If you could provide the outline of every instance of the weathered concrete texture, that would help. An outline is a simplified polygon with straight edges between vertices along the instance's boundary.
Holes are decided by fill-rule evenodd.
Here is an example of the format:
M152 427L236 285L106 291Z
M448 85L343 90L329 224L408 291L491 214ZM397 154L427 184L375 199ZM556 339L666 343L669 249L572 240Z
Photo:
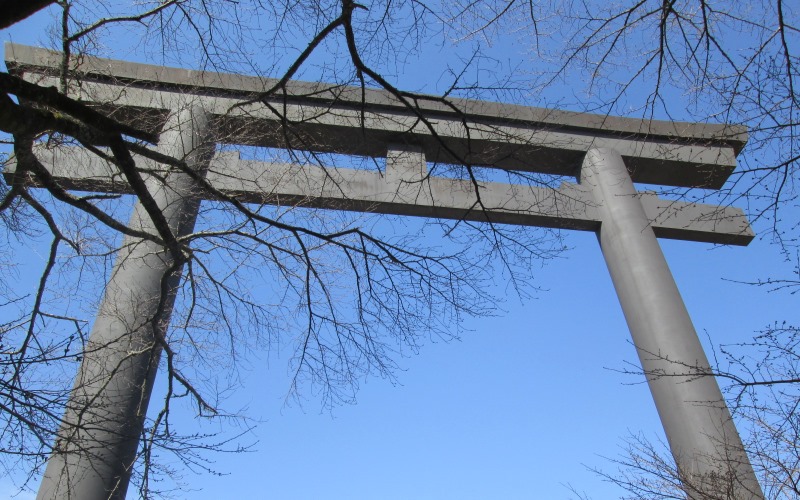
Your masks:
M470 164L565 175L577 175L584 152L594 147L609 147L621 152L635 182L680 186L719 188L735 168L735 156L747 140L745 128L728 125L696 124L622 118L451 98L446 103L430 96L400 98L383 91L312 83L291 82L285 89L269 96L259 95L276 84L275 80L237 75L202 72L93 58L82 58L75 70L81 81L73 96L103 104L104 108L143 127L156 128L182 94L190 93L202 98L204 108L215 117L215 130L228 142L275 147L285 147L370 156L383 156L389 143L405 142L422 147L428 161ZM58 83L52 75L60 65L60 54L22 45L6 44L7 66L31 80L47 85ZM283 134L284 116L293 125L290 135ZM427 124L419 120L421 113L427 118Z
M212 160L206 178L214 190L243 202L323 208L391 214L467 220L592 231L599 229L601 220L590 191L585 186L564 182L557 187L516 185L493 182L479 182L477 188L471 181L429 176L422 148L390 144L384 173L352 169L242 160L234 153L222 153ZM755 237L741 209L661 199L653 193L637 193L657 237L725 244L746 245ZM64 188L90 191L129 192L129 187L115 166L82 148L37 149L36 155ZM139 157L136 162L148 169L159 170L155 162ZM5 173L13 176L13 164ZM205 197L213 198L213 193L206 192Z
M583 164L581 183L590 188L597 202L602 224L597 235L645 374L674 457L679 467L689 499L706 499L702 491L718 493L730 485L735 492L731 498L737 500L763 499L762 494L722 395L715 380L690 318L620 155L613 150L597 149L588 152Z
M161 353L160 339L166 331L180 276L180 267L175 267L175 258L157 244L127 236L120 251L89 339L52 456L49 461L37 496L37 500L93 500L124 499ZM188 107L168 118L159 148L162 153L186 160L191 167L203 169L209 156L204 154L203 132L207 125L207 116L198 108ZM150 178L147 185L174 233L179 235L192 232L199 204L191 178L187 174L171 173L166 183ZM137 203L129 227L152 233L156 230L143 207Z

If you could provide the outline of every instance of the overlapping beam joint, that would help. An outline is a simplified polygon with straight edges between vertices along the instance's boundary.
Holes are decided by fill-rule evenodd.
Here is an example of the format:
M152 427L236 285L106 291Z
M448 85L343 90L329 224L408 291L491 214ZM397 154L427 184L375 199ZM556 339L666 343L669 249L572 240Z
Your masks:
M200 144L222 142L228 145L209 161L197 156L189 166L205 173L206 197L232 197L241 202L301 206L596 231L688 496L700 498L702 488L715 488L722 479L734 483L736 499L763 498L715 379L694 375L710 368L655 237L662 237L745 246L754 236L741 209L662 199L652 193L636 191L633 182L718 190L735 168L737 155L747 140L746 130L739 126L647 121L458 99L405 98L384 91L296 82L267 95L276 81L239 75L208 73L85 57L73 71L76 83L72 96L94 104L113 116L163 134L158 150L182 159ZM82 437L106 451L74 459L52 456L38 497L123 498L132 461L131 438L120 441L118 429L139 425L147 404L134 410L135 418L126 413L104 414L94 434ZM127 193L131 190L114 166L82 148L40 148L35 154L65 189ZM145 256L120 255L91 337L108 345L139 336L141 342L160 334L148 326L135 331L103 321L105 307L148 315L142 300L121 305L119 289L124 288L128 297L142 297L154 289L135 264ZM385 158L385 169L367 170L292 163L272 163L241 159L231 145L270 147ZM573 177L579 180L552 187L437 177L427 166L446 163ZM10 70L44 86L57 83L61 54L7 43L6 60ZM136 158L143 171L168 173L178 189L150 182L154 197L165 209L184 199L178 213L168 210L168 217L193 220L198 193L184 175L144 158ZM122 385L150 393L156 359L152 354L137 360L121 349L119 363L132 363L128 370L116 370L114 377L124 377L115 394L105 394L106 405L123 405ZM80 377L103 377L87 356L76 383L76 391L95 390ZM147 231L146 215L137 209L130 223ZM147 268L165 272L172 264L164 258L160 263L147 262ZM189 232L193 229L183 222L176 232Z

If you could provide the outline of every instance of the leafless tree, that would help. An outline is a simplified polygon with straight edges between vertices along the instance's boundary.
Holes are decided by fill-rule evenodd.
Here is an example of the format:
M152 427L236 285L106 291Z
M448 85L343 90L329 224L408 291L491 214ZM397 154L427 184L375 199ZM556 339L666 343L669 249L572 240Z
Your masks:
M293 337L301 348L293 366L297 388L316 388L329 403L353 400L353 389L366 372L390 377L399 353L417 349L428 335L450 335L449 318L489 311L493 301L481 288L492 261L521 281L531 260L548 256L561 247L557 236L460 221L442 226L428 225L425 232L462 244L440 252L409 239L395 239L371 219L353 219L300 207L268 208L237 204L233 198L204 203L197 232L176 238L149 203L134 153L187 171L181 158L164 158L153 149L159 138L153 131L70 99L65 92L73 78L69 70L86 54L102 54L108 36L125 30L152 62L219 71L277 76L279 82L255 98L282 95L289 80L309 75L325 82L383 88L428 123L416 103L433 98L399 89L393 76L429 42L490 43L509 30L530 41L537 68L527 73L539 101L594 112L651 118L747 124L752 134L737 171L719 194L698 190L673 190L665 194L687 199L746 205L754 222L767 227L788 257L796 255L798 221L791 211L797 202L797 7L781 0L739 4L703 1L559 2L503 1L430 3L385 1L366 6L350 1L236 3L219 0L176 0L138 4L61 1L0 4L0 26L10 26L49 4L58 15L53 47L63 52L60 88L47 89L1 73L0 124L21 168L46 190L33 189L20 174L4 187L1 214L10 249L14 240L44 241L51 247L38 281L30 291L4 288L2 336L3 449L21 450L20 459L38 463L49 454L76 362L83 354L90 311L64 307L62 297L96 297L95 283L104 281L121 234L133 233L124 222L129 200L110 196L78 196L48 182L32 148L35 142L73 143L109 157L121 171L159 230L154 234L132 234L165 246L185 270L169 334L164 341L171 391L164 404L183 394L197 402L200 414L220 413L207 367L235 359L247 344L278 345ZM759 356L739 353L729 359L745 371L718 366L718 373L734 381L732 396L741 417L767 433L751 442L751 455L775 458L774 468L762 467L764 485L783 484L775 470L792 470L792 455L769 446L794 439L780 421L792 422L796 375L760 372ZM470 77L482 53L469 51L462 66L449 69L439 104L448 105L450 95L520 97L519 77ZM766 350L763 358L791 360L793 328L776 328L772 337L760 336L750 348ZM295 134L285 121L291 160L322 165L334 162ZM165 418L151 423L141 456L149 457L153 447L177 439ZM473 181L482 172L464 160L433 167ZM346 301L332 284L351 282L366 300ZM766 277L763 285L795 287L797 277ZM776 387L773 403L756 407L757 392ZM275 284L254 289L243 270ZM215 441L191 435L178 449L196 441L201 449ZM651 446L637 454L657 472ZM526 173L511 173L516 183L540 182ZM570 103L560 90L566 84L580 99ZM0 272L18 273L10 260ZM65 276L88 277L74 286ZM366 159L365 168L382 168Z
M0 72L0 129L13 154L16 170L4 183L0 203L6 250L16 253L32 243L49 247L34 284L26 288L2 284L3 321L0 327L0 445L5 468L27 467L33 478L49 455L62 452L58 426L72 389L70 382L80 360L103 350L86 342L99 284L107 280L123 235L163 247L171 260L155 315L141 320L159 330L165 311L172 309L172 326L142 349L164 352L167 392L142 434L135 477L143 498L153 494L153 474L159 471L158 453L175 452L189 469L210 467L202 454L208 450L242 450L231 436L207 436L170 426L170 406L188 399L202 418L244 418L222 408L221 395L236 377L220 378L220 366L229 366L235 374L237 361L248 349L290 345L293 350L291 396L314 393L327 405L353 401L359 381L369 374L392 378L399 355L416 351L427 338L452 338L462 316L490 313L496 300L484 291L492 265L504 269L523 294L532 262L556 254L562 247L558 234L465 221L424 224L415 237L394 235L373 218L335 214L299 205L284 207L252 206L219 192L191 169L186 159L160 153L158 123L115 113L113 106L96 106L71 98L70 89L81 80L74 70L86 55L102 54L107 38L123 32L137 39L154 61L212 70L279 76L254 102L286 94L289 81L313 69L314 76L333 84L383 89L404 105L423 127L434 128L419 101L432 101L453 108L448 94L483 91L455 70L450 87L441 98L404 91L392 83L391 66L418 49L447 13L420 2L380 2L365 6L350 1L242 3L217 0L175 0L137 3L61 1L0 4L0 26L11 26L48 5L56 17L54 44L62 55L57 87L40 85L11 72ZM117 166L133 196L73 193L50 176L36 149L67 145L81 148ZM171 228L146 185L167 175L145 169L134 157L148 159L193 177L204 200L194 232L182 235ZM313 141L295 131L293 120L274 109L281 118L286 153L252 151L265 156L284 154L295 162L325 166L343 160L315 150ZM454 151L454 166L434 165L433 169L449 169L477 184L482 172ZM155 230L145 231L125 223L132 199L141 205ZM9 258L0 269L7 277L31 272ZM517 182L538 183L530 174L518 173ZM381 169L381 165L367 158L364 168ZM430 247L430 237L442 242L442 248ZM173 307L165 297L178 295ZM476 210L482 209L476 190Z

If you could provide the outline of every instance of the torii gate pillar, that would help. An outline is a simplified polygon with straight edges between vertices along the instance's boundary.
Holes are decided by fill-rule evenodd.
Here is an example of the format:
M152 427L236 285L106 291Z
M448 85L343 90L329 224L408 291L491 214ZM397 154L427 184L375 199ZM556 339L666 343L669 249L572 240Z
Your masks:
M661 420L685 490L690 499L706 499L709 492L730 495L725 497L737 500L763 499L762 493L716 381L690 318L646 214L620 154L610 148L588 150L582 165L581 183L591 188L601 219L598 239Z
M53 453L48 461L36 500L74 499L83 500L121 500L125 498L140 439L162 349L162 338L167 330L180 279L181 266L165 248L153 242L127 236L119 252L89 339L62 422ZM209 159L206 141L208 116L199 106L188 106L180 110L173 110L164 127L159 146L160 153L183 160L192 168L203 171ZM171 172L164 181L151 179L147 186L174 234L181 236L193 231L200 202L192 178L183 172ZM129 227L146 232L156 232L153 223L141 203L136 203Z

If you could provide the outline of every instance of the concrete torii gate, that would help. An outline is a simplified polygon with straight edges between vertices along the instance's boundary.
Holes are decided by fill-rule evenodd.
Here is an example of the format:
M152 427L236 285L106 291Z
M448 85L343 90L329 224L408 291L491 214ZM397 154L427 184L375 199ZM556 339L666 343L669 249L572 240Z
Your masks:
M170 68L87 57L77 66L73 95L133 121L143 115L161 131L159 150L196 168L216 190L244 202L310 206L327 208L583 230L596 232L676 462L690 498L701 498L694 488L721 486L734 475L732 499L764 498L715 379L691 374L709 372L709 364L655 237L746 245L754 238L744 214L738 209L660 199L654 194L636 191L632 182L719 189L735 168L735 158L747 140L746 130L739 126L647 121L451 98L452 107L432 100L413 103L435 126L435 136L407 106L386 92L290 81L285 94L260 103L249 100L276 82L259 78ZM162 278L172 265L167 252L152 243L126 236L91 334L87 350L64 419L57 450L50 459L37 498L124 499L159 357L154 338L168 328L168 311L155 325L146 319L171 308L178 277L173 273L166 300L161 302ZM386 158L386 172L246 161L233 154L202 154L220 136L229 144L286 147L276 109L292 123L292 130L319 151ZM68 189L114 192L130 191L114 166L81 149L63 148L36 152L60 185ZM580 183L563 183L558 189L486 182L477 187L482 205L477 207L476 186L471 182L428 175L426 162L455 162L454 154L473 165L576 177ZM168 181L149 179L148 186L176 234L191 233L200 202L191 177L139 157L140 166L162 171ZM57 85L62 54L28 46L5 44L6 62L10 70L42 85ZM155 231L144 209L137 204L130 224L139 230ZM83 402L96 400L87 413Z

